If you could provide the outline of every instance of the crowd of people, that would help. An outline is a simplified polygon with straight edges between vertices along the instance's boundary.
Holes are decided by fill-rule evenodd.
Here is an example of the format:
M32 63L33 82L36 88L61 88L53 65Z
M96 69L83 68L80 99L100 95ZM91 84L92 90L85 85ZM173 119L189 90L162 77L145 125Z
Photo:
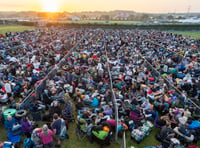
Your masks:
M55 64L57 64L60 60L66 53L66 49L71 47L76 41L74 37L73 31L66 30L62 30L62 33L55 29L51 29L53 30L48 30L28 31L21 33L12 33L8 34L2 39L0 44L1 50L1 68L0 79L1 95L0 102L12 102L14 96L15 97L24 98L33 90L34 84L45 77L49 72ZM12 44L16 42L18 44Z
M119 137L124 132L130 132L131 138L139 143L146 137L150 135L153 128L159 128L160 131L155 138L161 142L163 148L174 147L185 147L200 140L200 110L198 106L200 95L200 85L199 81L200 77L200 49L200 40L192 39L169 33L152 30L83 29L76 29L48 28L48 29L12 34L7 34L2 40L0 44L0 48L3 54L1 58L2 69L1 70L1 97L2 103L8 102L9 109L15 109L16 113L5 116L2 110L2 119L5 119L4 124L9 136L8 141L16 141L16 135L20 140L22 133L28 137L24 140L24 146L29 144L35 147L53 147L54 144L60 146L61 140L69 137L66 131L70 121L75 120L78 128L74 129L81 141L83 135L87 137L91 143L95 141L101 145L109 145L117 131ZM21 110L17 107L30 92L29 90L37 88L36 93L31 95L32 102L22 115L17 116ZM62 62L53 74L47 78L45 76L51 72L51 69L55 67L68 52L69 55ZM38 120L46 123L41 128L37 127ZM73 50L69 52L70 48L76 44L80 40ZM21 45L12 45L17 40ZM7 50L15 51L13 53L7 51ZM158 72L160 76L154 75ZM194 102L192 104L188 97ZM29 113L32 118L30 121ZM75 111L73 108L74 103Z

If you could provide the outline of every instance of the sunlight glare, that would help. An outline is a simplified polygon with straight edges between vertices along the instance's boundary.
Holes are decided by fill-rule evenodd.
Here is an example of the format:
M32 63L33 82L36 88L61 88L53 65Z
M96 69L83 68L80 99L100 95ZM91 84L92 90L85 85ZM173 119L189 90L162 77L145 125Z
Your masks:
M57 0L46 0L43 4L43 10L49 12L58 12L59 10L59 6L57 2L55 1Z

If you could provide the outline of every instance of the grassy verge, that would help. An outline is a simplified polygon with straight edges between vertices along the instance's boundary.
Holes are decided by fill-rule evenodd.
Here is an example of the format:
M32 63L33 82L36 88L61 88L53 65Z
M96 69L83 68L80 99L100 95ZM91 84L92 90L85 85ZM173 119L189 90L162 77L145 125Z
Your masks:
M62 148L95 148L99 148L99 145L96 143L91 144L87 138L83 139L85 140L80 141L77 137L75 133L75 129L76 127L75 123L71 123L68 132L70 137L69 140L67 140L63 141L62 146ZM155 128L151 131L151 132L149 136L148 136L139 144L135 143L137 142L133 140L130 138L130 133L128 130L126 133L126 144L127 148L134 146L136 148L143 148L144 146L155 145L160 145L160 142L155 139L155 135L156 135L159 129ZM120 143L118 144L117 144L113 142L110 145L105 147L106 148L121 148L122 138L119 138L118 142ZM113 139L114 137L116 135L113 135Z
M26 30L33 30L36 28L32 26L28 26L16 25L0 25L0 34L5 34L7 32L22 32Z
M70 24L70 23L85 24L123 24L121 25L126 24L131 24L129 25L134 24L134 25L142 22L137 21L123 21L117 20L119 21L115 20L108 21L100 20L85 20L75 21L67 20L65 21L48 21L51 23L65 23Z
M175 34L180 34L186 37L190 37L194 39L200 39L200 31L168 31L171 32Z

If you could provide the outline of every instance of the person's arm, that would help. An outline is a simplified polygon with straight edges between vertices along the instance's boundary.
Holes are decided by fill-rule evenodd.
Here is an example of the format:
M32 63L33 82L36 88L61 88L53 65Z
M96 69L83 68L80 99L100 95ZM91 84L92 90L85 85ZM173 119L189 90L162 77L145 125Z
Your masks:
M53 129L53 133L56 134L56 129Z
M6 121L8 120L4 121L4 125L6 129L6 130L10 130L10 129L7 122L9 121Z
M54 134L56 134L56 129L54 123L54 121L51 125L52 129Z
M49 129L50 133L50 135L54 135L54 131L53 131ZM56 131L55 130L55 132L56 132Z

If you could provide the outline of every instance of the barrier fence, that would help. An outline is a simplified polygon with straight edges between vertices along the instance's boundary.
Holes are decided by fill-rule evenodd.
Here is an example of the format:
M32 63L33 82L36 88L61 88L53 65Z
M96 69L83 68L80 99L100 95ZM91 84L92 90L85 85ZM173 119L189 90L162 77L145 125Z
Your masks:
M112 77L110 69L108 56L107 49L107 45L105 45L104 46L106 53L107 63L107 67L110 81L110 89L112 93L112 101L115 111L115 117L116 125L115 138L115 142L118 142L118 108L116 100L115 91L114 93L113 86ZM105 44L105 40L104 43Z
M199 109L200 109L200 107L189 98L179 90L171 83L165 78L162 77L159 71L156 70L153 66L153 65L148 62L147 59L140 54L138 55L145 60L145 64L146 66L152 73L154 75L157 77L162 78L169 88L171 88L175 90L179 95L179 97L186 99L188 101L189 101L195 106Z

